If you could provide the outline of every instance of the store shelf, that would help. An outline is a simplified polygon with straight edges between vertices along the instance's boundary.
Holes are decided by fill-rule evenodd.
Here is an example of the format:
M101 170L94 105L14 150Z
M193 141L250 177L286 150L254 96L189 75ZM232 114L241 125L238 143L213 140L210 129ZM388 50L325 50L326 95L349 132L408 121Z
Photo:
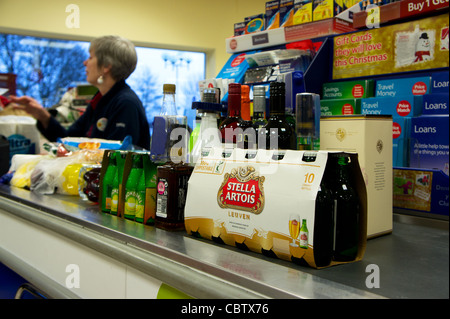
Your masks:
M284 28L279 28L271 30L262 31L250 34L228 38L226 40L226 49L227 53L236 53L282 45L287 43L322 37L337 34L348 32L355 31L350 22L335 18L323 20L304 24L291 26Z
M44 289L31 280L39 273L44 274L52 284L60 285L67 296L74 293L80 298L110 298L115 291L109 289L115 282L109 282L108 272L112 269L127 267L126 273L163 282L195 298L419 298L449 298L449 274L448 269L449 241L448 222L431 220L408 216L395 216L393 234L369 240L364 258L359 262L318 270L203 240L190 237L184 232L168 232L98 212L98 207L73 196L53 195L40 195L21 189L0 185L0 260L39 288ZM82 281L82 290L66 289L65 279L67 275L56 266L69 262L82 263L86 261L75 258L82 252L90 259L94 253L100 263L110 262L107 267L81 268L83 276L92 275L92 282ZM367 267L377 265L380 270L380 288L370 288L366 287ZM43 236L54 236L51 242L43 245L40 236L33 236L33 242L26 242L28 228L41 231ZM128 286L124 297L134 296L130 291L143 283L141 279ZM59 256L55 254L56 245L68 246ZM33 269L32 277L23 265L17 270L15 266L21 262L28 264L28 270ZM90 284L94 290L104 285L101 296L88 289ZM120 286L120 275L113 280Z
M442 12L449 9L449 3L445 0L404 0L402 1L396 2L380 6L379 9L379 21L380 25L400 21L405 19L423 16L437 12ZM357 29L368 27L366 21L368 15L366 11L362 11L360 12L356 12L353 17L353 27Z

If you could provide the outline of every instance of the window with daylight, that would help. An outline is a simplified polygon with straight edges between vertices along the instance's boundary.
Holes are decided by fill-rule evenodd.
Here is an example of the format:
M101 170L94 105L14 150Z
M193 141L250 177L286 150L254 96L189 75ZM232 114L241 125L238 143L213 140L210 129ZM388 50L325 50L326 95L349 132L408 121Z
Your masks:
M82 83L86 81L83 62L88 56L89 42L64 40L7 34L0 33L0 73L12 73L17 75L16 82L16 96L28 95L33 97L46 107L51 107L58 103L64 93L72 86L77 83ZM198 87L198 81L205 79L205 67L206 55L202 52L196 52L140 47L136 47L138 62L136 69L126 82L130 85L140 98L144 105L150 126L155 115L159 114L162 102L162 90L164 82L176 84L176 100L179 115L186 115L191 128L195 120L195 110L190 109L192 102L200 99Z

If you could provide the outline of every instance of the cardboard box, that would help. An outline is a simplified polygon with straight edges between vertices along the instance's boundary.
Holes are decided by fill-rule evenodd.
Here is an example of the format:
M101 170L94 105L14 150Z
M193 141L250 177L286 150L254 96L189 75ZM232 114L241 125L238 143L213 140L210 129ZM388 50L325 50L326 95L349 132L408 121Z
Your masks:
M234 23L234 36L240 36L245 34L246 24L245 22Z
M449 115L449 94L447 90L447 93L439 93L427 94L423 95L423 102L422 115Z
M394 207L410 210L411 213L418 212L425 213L425 216L431 217L434 215L449 216L449 176L438 170L434 170L407 168L394 168L393 192L394 190L393 203Z
M367 203L368 207L367 216L368 220L367 229L367 234L368 238L374 237L392 232L393 219L392 198L392 152L393 148L392 141L392 130L393 124L391 116L354 115L356 116L338 116L322 117L320 123L320 145L322 150L335 151L355 152L358 153L359 162L366 185L367 191Z
M415 77L413 78L406 78L396 79L380 80L376 82L376 86L375 97L392 97L412 95L421 95L425 94L430 93L431 81L431 77Z
M185 221L186 229L189 234L197 234L204 238L219 241L232 246L245 247L252 251L260 253L271 251L276 257L290 261L292 258L303 259L310 267L316 267L314 253L314 235L315 201L328 158L328 152L318 151L314 162L303 162L304 152L287 150L282 160L274 160L273 156L279 151L269 150L258 150L253 158L247 158L247 151L243 149L234 149L229 157L222 156L224 149L215 148L197 164L190 178L185 209ZM361 174L356 154L348 154L351 158L352 175L355 179L356 189L360 198L362 209L359 222L358 251L355 261L363 258L366 242L366 197L364 181ZM305 220L308 231L301 239L307 241L307 244L303 242L305 248L300 247L297 233L291 236L290 231L291 214L299 215L295 220ZM329 266L339 263L333 261Z
M313 21L315 21L332 18L338 14L344 11L344 4L343 0L313 0Z
M249 52L233 54L226 63L218 74L216 78L230 80L230 82L240 83L243 81L245 74L249 67L249 65L246 59L246 56L252 54L259 52L257 51L249 51ZM223 96L222 100L229 95L226 94L220 94Z
M280 10L279 8L280 16L280 27L286 27L291 26L293 25L294 9L294 0L280 0Z
M146 175L146 195L144 213L144 224L149 224L151 220L155 218L156 206L156 172L157 164L151 161L149 152L116 151L114 152L119 152L121 156L116 156L117 166L119 170L119 179L118 210L117 216L123 218L125 197L125 185L132 166L132 155L138 153L142 155L143 159L144 172ZM106 172L106 170L109 164L109 159L108 154L115 150L105 150L102 162L102 166L100 174L100 181L99 202L102 203L103 178Z
M361 113L361 99L334 99L326 100L324 99L320 101L321 107L321 116L342 115L352 115Z
M358 80L356 81L342 81L336 82L324 83L323 86L322 99L342 99L363 98L374 97L374 80Z
M294 10L293 25L297 25L312 22L313 20L313 1L311 0L295 0L294 3Z
M442 170L445 174L449 175L449 115L424 116L416 117L411 120L411 134L410 157L410 167Z
M409 117L416 116L420 115L422 110L423 100L422 96L406 95L405 96L387 97L377 97L362 99L361 102L361 114L387 115Z
M265 29L264 22L264 14L257 14L259 15L254 15L249 17L245 17L244 21L246 25L245 30L245 34L249 34L264 30Z
M265 26L266 30L268 30L275 29L280 27L280 14L279 10L280 2L279 0L274 0L276 1L272 1L266 2L265 9Z
M411 118L409 117L393 116L393 166L398 167L409 167L409 152L410 132Z

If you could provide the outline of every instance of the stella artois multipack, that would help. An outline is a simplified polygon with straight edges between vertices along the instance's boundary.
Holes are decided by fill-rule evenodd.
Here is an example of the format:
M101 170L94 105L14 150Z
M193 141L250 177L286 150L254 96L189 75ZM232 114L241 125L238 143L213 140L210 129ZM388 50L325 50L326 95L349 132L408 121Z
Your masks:
M213 148L197 162L189 181L185 210L185 226L188 233L208 239L286 260L299 261L315 268L321 268L362 259L366 244L367 203L365 186L356 154L321 151L265 150L257 150ZM320 208L319 194L328 174L334 174L335 168L325 168L331 165L331 158L337 156L352 165L345 166L351 179L343 189L354 189L357 204L351 205L349 211L338 212L333 205L326 211ZM332 176L329 184L337 184Z

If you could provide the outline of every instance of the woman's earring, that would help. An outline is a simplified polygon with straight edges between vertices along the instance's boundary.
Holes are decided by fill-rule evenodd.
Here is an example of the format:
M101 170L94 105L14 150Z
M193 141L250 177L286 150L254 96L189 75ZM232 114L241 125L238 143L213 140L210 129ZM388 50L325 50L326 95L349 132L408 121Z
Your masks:
M99 84L103 84L104 80L103 81L103 77L104 76L100 75L97 80L98 85Z

